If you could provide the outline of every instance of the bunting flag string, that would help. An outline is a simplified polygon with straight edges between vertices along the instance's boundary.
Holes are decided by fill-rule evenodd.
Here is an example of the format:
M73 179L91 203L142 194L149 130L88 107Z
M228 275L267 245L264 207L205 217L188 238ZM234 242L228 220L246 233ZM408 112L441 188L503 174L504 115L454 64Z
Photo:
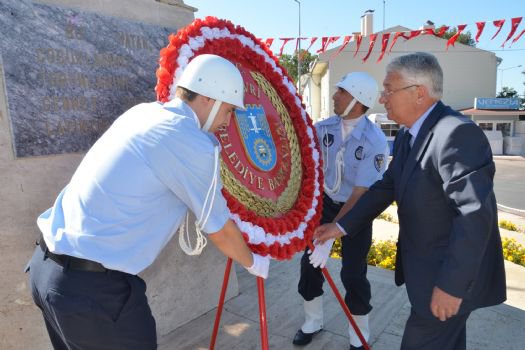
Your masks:
M357 34L356 37L356 49L354 54L354 58L356 56L359 51L360 46L362 41L362 36L361 34Z
M458 25L457 31L447 42L446 47L447 51L450 45L454 46L456 41L459 37L464 29L465 29L467 25L465 24L461 25Z
M281 38L279 39L283 41L282 47L281 45L280 51L278 56L280 57L282 56L285 45L290 41L296 39L294 38Z
M318 39L317 37L313 37L312 39L311 37L310 43L308 47L305 51L301 52L300 60L301 59L302 59L305 53L305 52L309 52L310 49L317 40Z
M501 46L503 48L506 43L514 34L522 19L522 17L518 17L516 18L512 18L511 21L511 30L507 37Z
M377 34L375 33L373 34L371 34L370 37L369 49L367 55L363 58L363 62L367 62L366 61L369 57L372 51L375 44L375 42L377 38Z
M520 34L515 37L512 41L511 46L517 41L519 40L521 36L525 33L525 29L523 30L522 30Z
M399 37L402 37L408 40L408 38L409 37L405 36L404 32L396 32L392 41L392 43L390 47L389 52L391 52L393 47L394 46L396 42Z
M382 38L381 54L380 55L377 61L378 62L380 62L382 60L389 42L390 33L383 33Z
M493 21L494 26L498 28L498 29L491 39L492 40L498 35L502 28L505 22L505 20L503 19L501 20L497 20Z
M421 35L433 35L437 37L442 38L451 26L443 25L437 29L431 28L426 28L415 30L378 33L369 35L369 46L366 54L362 62L366 62L372 53L378 34L382 34L380 54L376 62L380 62L384 57L387 52L391 52L400 37L406 41L413 39ZM290 41L296 40L295 50L297 51L300 40L309 40L309 44L307 49L302 51L300 59L304 56L305 52L309 52L318 39L321 39L321 46L315 52L319 54L324 53L341 38L344 38L341 46L330 56L329 60L333 60L337 56L347 47L350 42L355 42L355 46L354 58L358 55L363 38L362 34L352 34L354 35L339 36L288 38L279 38L282 42L278 56L282 56L286 44ZM509 32L501 45L502 49L510 42L509 48L518 41L521 37L525 35L525 29L518 31L520 25L522 21L522 17L511 18ZM446 41L446 51L451 45L454 46L461 34L465 31L467 24L456 25L457 30L455 34ZM502 30L506 22L505 18L492 21L496 31L490 39L491 40L495 39ZM480 21L475 23L476 29L475 41L477 44L485 29L486 24L491 22ZM268 38L262 40L269 49L273 43L275 38ZM388 48L389 41L391 46Z
M329 60L332 60L334 58L348 45L352 38L351 34L350 36L345 36L343 42L343 43L337 52L336 52L331 56Z
M478 42L479 42L479 38L481 35L485 26L485 22L476 22L477 29L477 33L475 37L475 41Z

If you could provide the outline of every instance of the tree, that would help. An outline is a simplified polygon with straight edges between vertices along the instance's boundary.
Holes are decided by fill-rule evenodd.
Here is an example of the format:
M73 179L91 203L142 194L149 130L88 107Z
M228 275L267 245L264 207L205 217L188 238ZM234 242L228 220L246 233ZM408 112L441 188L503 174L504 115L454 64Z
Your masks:
M496 97L499 98L508 98L517 97L517 92L514 88L510 87L503 87L501 91L498 93Z
M475 41L472 37L472 35L469 30L466 32L462 32L459 36L456 42L462 43L462 44L474 47L476 46ZM445 33L442 38L445 39L449 39L454 35L457 33L457 29L458 28L454 27L453 28L445 32Z
M279 62L287 71L289 75L296 84L297 81L297 76L298 70L297 72L298 64L297 55L297 51L292 55L284 54L279 58ZM309 53L309 52L305 50L301 50L301 74L309 73L310 65L317 57L317 55L313 55Z
M515 89L511 87L503 87L501 91L497 94L496 98L518 98L519 100L520 107L518 108L521 110L525 110L525 98L520 97Z

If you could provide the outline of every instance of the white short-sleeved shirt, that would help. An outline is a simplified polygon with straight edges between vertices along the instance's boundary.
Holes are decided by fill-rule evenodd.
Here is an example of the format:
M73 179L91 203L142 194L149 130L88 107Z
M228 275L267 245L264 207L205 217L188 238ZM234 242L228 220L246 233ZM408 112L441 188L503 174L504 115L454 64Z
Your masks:
M318 122L315 126L321 148L325 172L325 184L333 189L336 181L336 155L340 149L344 147L344 164L340 189L337 193L329 195L331 199L337 202L346 202L350 196L354 186L363 187L368 187L381 178L386 168L389 150L386 138L383 132L365 116L361 117L351 133L343 141L342 128L342 119L337 115Z
M166 104L148 103L137 105L120 116L87 153L68 184L59 195L53 207L39 216L37 223L51 252L97 261L107 268L137 274L151 264L176 231L188 209L199 215L214 173L214 148L218 143L214 136L201 130L198 119L190 107L178 98ZM209 233L217 232L223 227L229 217L229 211L221 192L222 184L219 180L214 199L212 212L202 231Z

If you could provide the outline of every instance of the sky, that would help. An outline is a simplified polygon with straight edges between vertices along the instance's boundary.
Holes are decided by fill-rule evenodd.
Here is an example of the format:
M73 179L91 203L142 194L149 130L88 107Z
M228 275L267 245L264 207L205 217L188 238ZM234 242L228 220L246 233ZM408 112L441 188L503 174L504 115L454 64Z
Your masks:
M521 96L525 94L525 74L520 73L525 70L525 34L509 48L512 37L502 49L501 46L510 31L511 18L524 17L515 34L519 34L525 27L525 0L496 1L492 0L450 0L432 1L410 0L236 0L184 0L184 4L198 8L194 18L212 16L229 20L235 24L240 25L259 38L277 38L271 47L275 54L283 44L278 38L299 37L299 1L300 5L300 15L301 37L345 36L360 31L360 17L369 9L374 10L374 32L399 25L412 29L418 29L430 19L437 27L444 25L452 27L467 23L466 31L470 31L473 38L477 32L476 22L486 22L485 28L476 47L493 52L503 60L498 68L497 91L501 90L501 85L514 88ZM505 19L505 23L501 31L494 40L489 40L497 31L491 21ZM292 52L296 45L289 42L285 48L286 53ZM306 40L302 44L303 49L308 44ZM338 44L343 43L340 38ZM320 47L314 45L313 49Z

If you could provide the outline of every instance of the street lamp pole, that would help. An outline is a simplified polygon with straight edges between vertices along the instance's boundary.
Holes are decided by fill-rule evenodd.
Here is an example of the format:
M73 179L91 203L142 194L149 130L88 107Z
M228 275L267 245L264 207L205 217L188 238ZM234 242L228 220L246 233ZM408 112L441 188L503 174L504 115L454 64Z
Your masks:
M516 66L505 68L499 69L500 73L500 90L504 89L503 88L503 72L507 70L522 67L522 65L521 64Z
M385 29L385 0L383 0L383 32Z
M301 76L301 2L298 0L294 0L298 5L298 22L299 20L298 26L298 30L299 34L298 41L297 62L298 63L297 68L297 79L299 96L301 93L301 84L300 80Z

